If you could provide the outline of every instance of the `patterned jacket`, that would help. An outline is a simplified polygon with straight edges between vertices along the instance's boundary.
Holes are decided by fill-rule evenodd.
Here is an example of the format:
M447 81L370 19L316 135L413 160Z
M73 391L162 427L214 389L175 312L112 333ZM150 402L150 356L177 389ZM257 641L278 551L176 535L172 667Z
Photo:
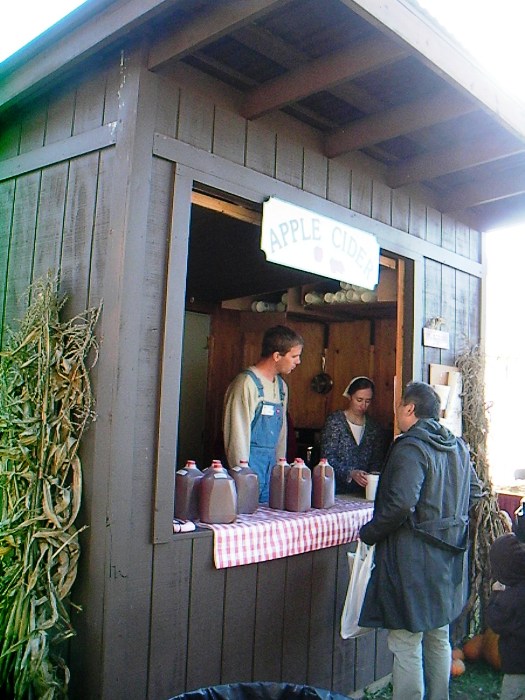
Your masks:
M361 492L365 491L354 482L348 483L348 475L352 470L357 469L368 472L373 471L381 471L386 449L386 441L384 431L374 420L367 416L363 435L359 446L356 442L343 410L338 410L328 416L322 431L320 456L327 458L329 463L334 469L336 480L336 488L339 493L350 492Z

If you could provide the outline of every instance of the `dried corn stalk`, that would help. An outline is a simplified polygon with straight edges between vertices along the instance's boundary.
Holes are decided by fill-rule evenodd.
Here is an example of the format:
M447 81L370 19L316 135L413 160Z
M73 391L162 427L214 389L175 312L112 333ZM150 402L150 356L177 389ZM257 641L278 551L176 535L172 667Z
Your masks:
M32 286L32 301L18 331L12 335L0 357L0 685L15 698L62 698L67 696L69 672L59 653L60 642L75 634L70 621L68 595L75 579L79 554L78 531L75 525L81 501L82 479L78 448L83 431L94 414L87 362L88 355L93 365L97 355L97 345L93 330L101 309L91 309L67 322L60 322L59 314L65 300L59 301L56 282L49 277Z
M508 516L500 510L490 476L487 454L487 439L489 427L488 414L488 407L485 401L484 380L484 357L478 347L473 347L466 350L458 357L456 364L462 375L462 411L463 437L469 445L472 460L478 476L485 486L485 494L475 507L472 525L472 540L470 554L470 570L469 574L470 592L469 599L460 620L469 619L470 634L478 633L484 628L483 611L490 595L492 581L490 577L489 550L494 540L509 529Z

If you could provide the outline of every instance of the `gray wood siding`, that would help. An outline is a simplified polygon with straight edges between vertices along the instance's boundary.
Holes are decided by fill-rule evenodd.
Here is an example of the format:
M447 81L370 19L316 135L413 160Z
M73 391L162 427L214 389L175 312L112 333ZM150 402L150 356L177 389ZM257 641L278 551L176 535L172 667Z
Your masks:
M71 160L52 163L46 168L35 167L17 177L3 179L0 183L0 223L2 234L0 249L0 296L2 304L2 322L14 323L23 314L27 299L25 295L28 287L35 279L51 270L59 275L62 291L70 296L65 312L74 314L84 309L88 303L97 304L102 296L101 284L104 271L104 243L107 233L110 181L110 154L94 152ZM116 58L104 72L86 76L81 82L63 86L60 91L40 100L10 123L0 134L0 162L30 154L38 149L66 140L71 136L88 132L115 119L121 69Z
M445 323L441 328L450 334L450 346L448 350L429 347L423 347L423 379L428 381L428 367L430 363L454 365L456 359L465 349L480 342L481 294L481 279L431 260L426 260L424 267L425 272L424 289L424 319L441 318Z
M13 327L23 314L27 303L27 291L32 282L51 271L59 276L61 292L69 296L65 311L68 316L77 314L88 306L98 304L103 295L101 281L104 274L106 240L108 235L109 204L108 195L110 189L112 152L108 150L101 153L91 153L68 162L63 162L4 181L0 183L2 240L0 251L0 265L4 272L1 281L1 294L3 305L2 321Z
M288 135L294 133L291 119L289 132L282 134L284 120L276 124L268 120L245 121L234 112L235 101L228 105L223 85L215 96L207 81L208 96L187 84L183 76L179 83L161 77L162 87L156 126L159 132L198 147L336 203L474 261L481 262L481 234L428 206L413 193L401 190L391 190L381 181L381 173L366 171L362 157L357 164L339 159L330 162L310 144ZM435 316L445 319L444 329L450 333L450 350L423 348L421 378L428 380L428 364L433 363L453 364L456 357L466 346L480 342L481 289L480 279L433 260L424 260L424 296L422 326ZM190 76L195 84L195 73Z
M392 190L383 183L380 171L369 169L362 156L354 162L349 158L329 161L324 157L314 132L305 138L305 126L297 130L292 119L245 121L236 112L236 93L222 85L213 90L213 83L208 79L200 91L195 71L176 80L160 77L161 88L155 128L158 132L187 143L334 202L477 262L481 262L481 234L465 225L425 204L417 194L403 190Z
M316 686L347 694L390 673L391 655L386 647L384 631L372 632L357 639L342 640L339 633L340 618L348 583L348 568L346 552L355 545L345 545L269 562L218 570L213 567L213 542L211 533L204 532L192 537L182 536L155 548L153 617L148 698L165 698L192 689L222 683L261 681L289 682Z

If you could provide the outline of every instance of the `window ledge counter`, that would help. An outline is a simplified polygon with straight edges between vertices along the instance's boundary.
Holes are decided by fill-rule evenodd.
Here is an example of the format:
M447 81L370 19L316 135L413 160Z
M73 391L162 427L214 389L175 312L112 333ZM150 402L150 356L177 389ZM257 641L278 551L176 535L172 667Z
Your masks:
M239 515L233 524L199 524L210 529L214 532L214 563L217 568L222 568L256 563L286 557L335 546L357 540L360 527L370 520L373 514L373 503L360 498L337 497L334 506L326 509L310 509L304 512L294 512L272 509L262 505L253 514Z
M328 689L348 695L389 674L393 665L384 630L374 630L354 639L341 639L340 620L349 581L348 552L355 550L359 527L372 517L373 502L349 496L338 496L335 508L322 510L312 509L305 513L292 513L264 508L250 516L241 516L236 523L211 530L198 523L195 532L173 534L171 541L155 548L155 594L152 604L152 681L157 697L169 697L193 689L227 683L266 681L294 683ZM231 532L234 553L216 553L218 532ZM291 536L276 544L270 537L277 529L290 531ZM156 629L162 630L163 645L155 644ZM318 528L326 533L320 538L316 537ZM238 555L243 548L248 554Z

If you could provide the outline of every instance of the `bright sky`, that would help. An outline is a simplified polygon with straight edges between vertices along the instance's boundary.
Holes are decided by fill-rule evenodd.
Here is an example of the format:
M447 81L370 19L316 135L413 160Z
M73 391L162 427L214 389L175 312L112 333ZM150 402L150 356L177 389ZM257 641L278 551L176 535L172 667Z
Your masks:
M4 0L2 11L2 20L0 24L0 62L28 43L33 39L84 2L86 0Z
M418 3L437 19L440 24L461 43L485 70L495 78L506 91L525 102L525 82L523 76L523 67L525 63L525 43L523 39L523 5L521 0L418 0Z
M513 405L513 397L525 395L525 357L521 357L519 348L525 347L525 326L521 317L516 318L514 312L521 305L523 294L518 282L523 278L525 223L514 230L493 232L487 236L488 275L487 280L487 355L493 359L487 372L487 400L495 402L491 414L491 441L489 445L492 465L502 474L502 480L510 481L514 468L525 467L525 456L521 459L516 456L524 451L507 437L523 433L522 403ZM523 38L523 0L417 0L438 22L462 44L475 59L507 91L525 103L525 82L523 74L525 63L525 42ZM4 0L0 25L0 62L30 41L81 4L85 0ZM501 388L510 386L515 390L511 394L504 393Z

